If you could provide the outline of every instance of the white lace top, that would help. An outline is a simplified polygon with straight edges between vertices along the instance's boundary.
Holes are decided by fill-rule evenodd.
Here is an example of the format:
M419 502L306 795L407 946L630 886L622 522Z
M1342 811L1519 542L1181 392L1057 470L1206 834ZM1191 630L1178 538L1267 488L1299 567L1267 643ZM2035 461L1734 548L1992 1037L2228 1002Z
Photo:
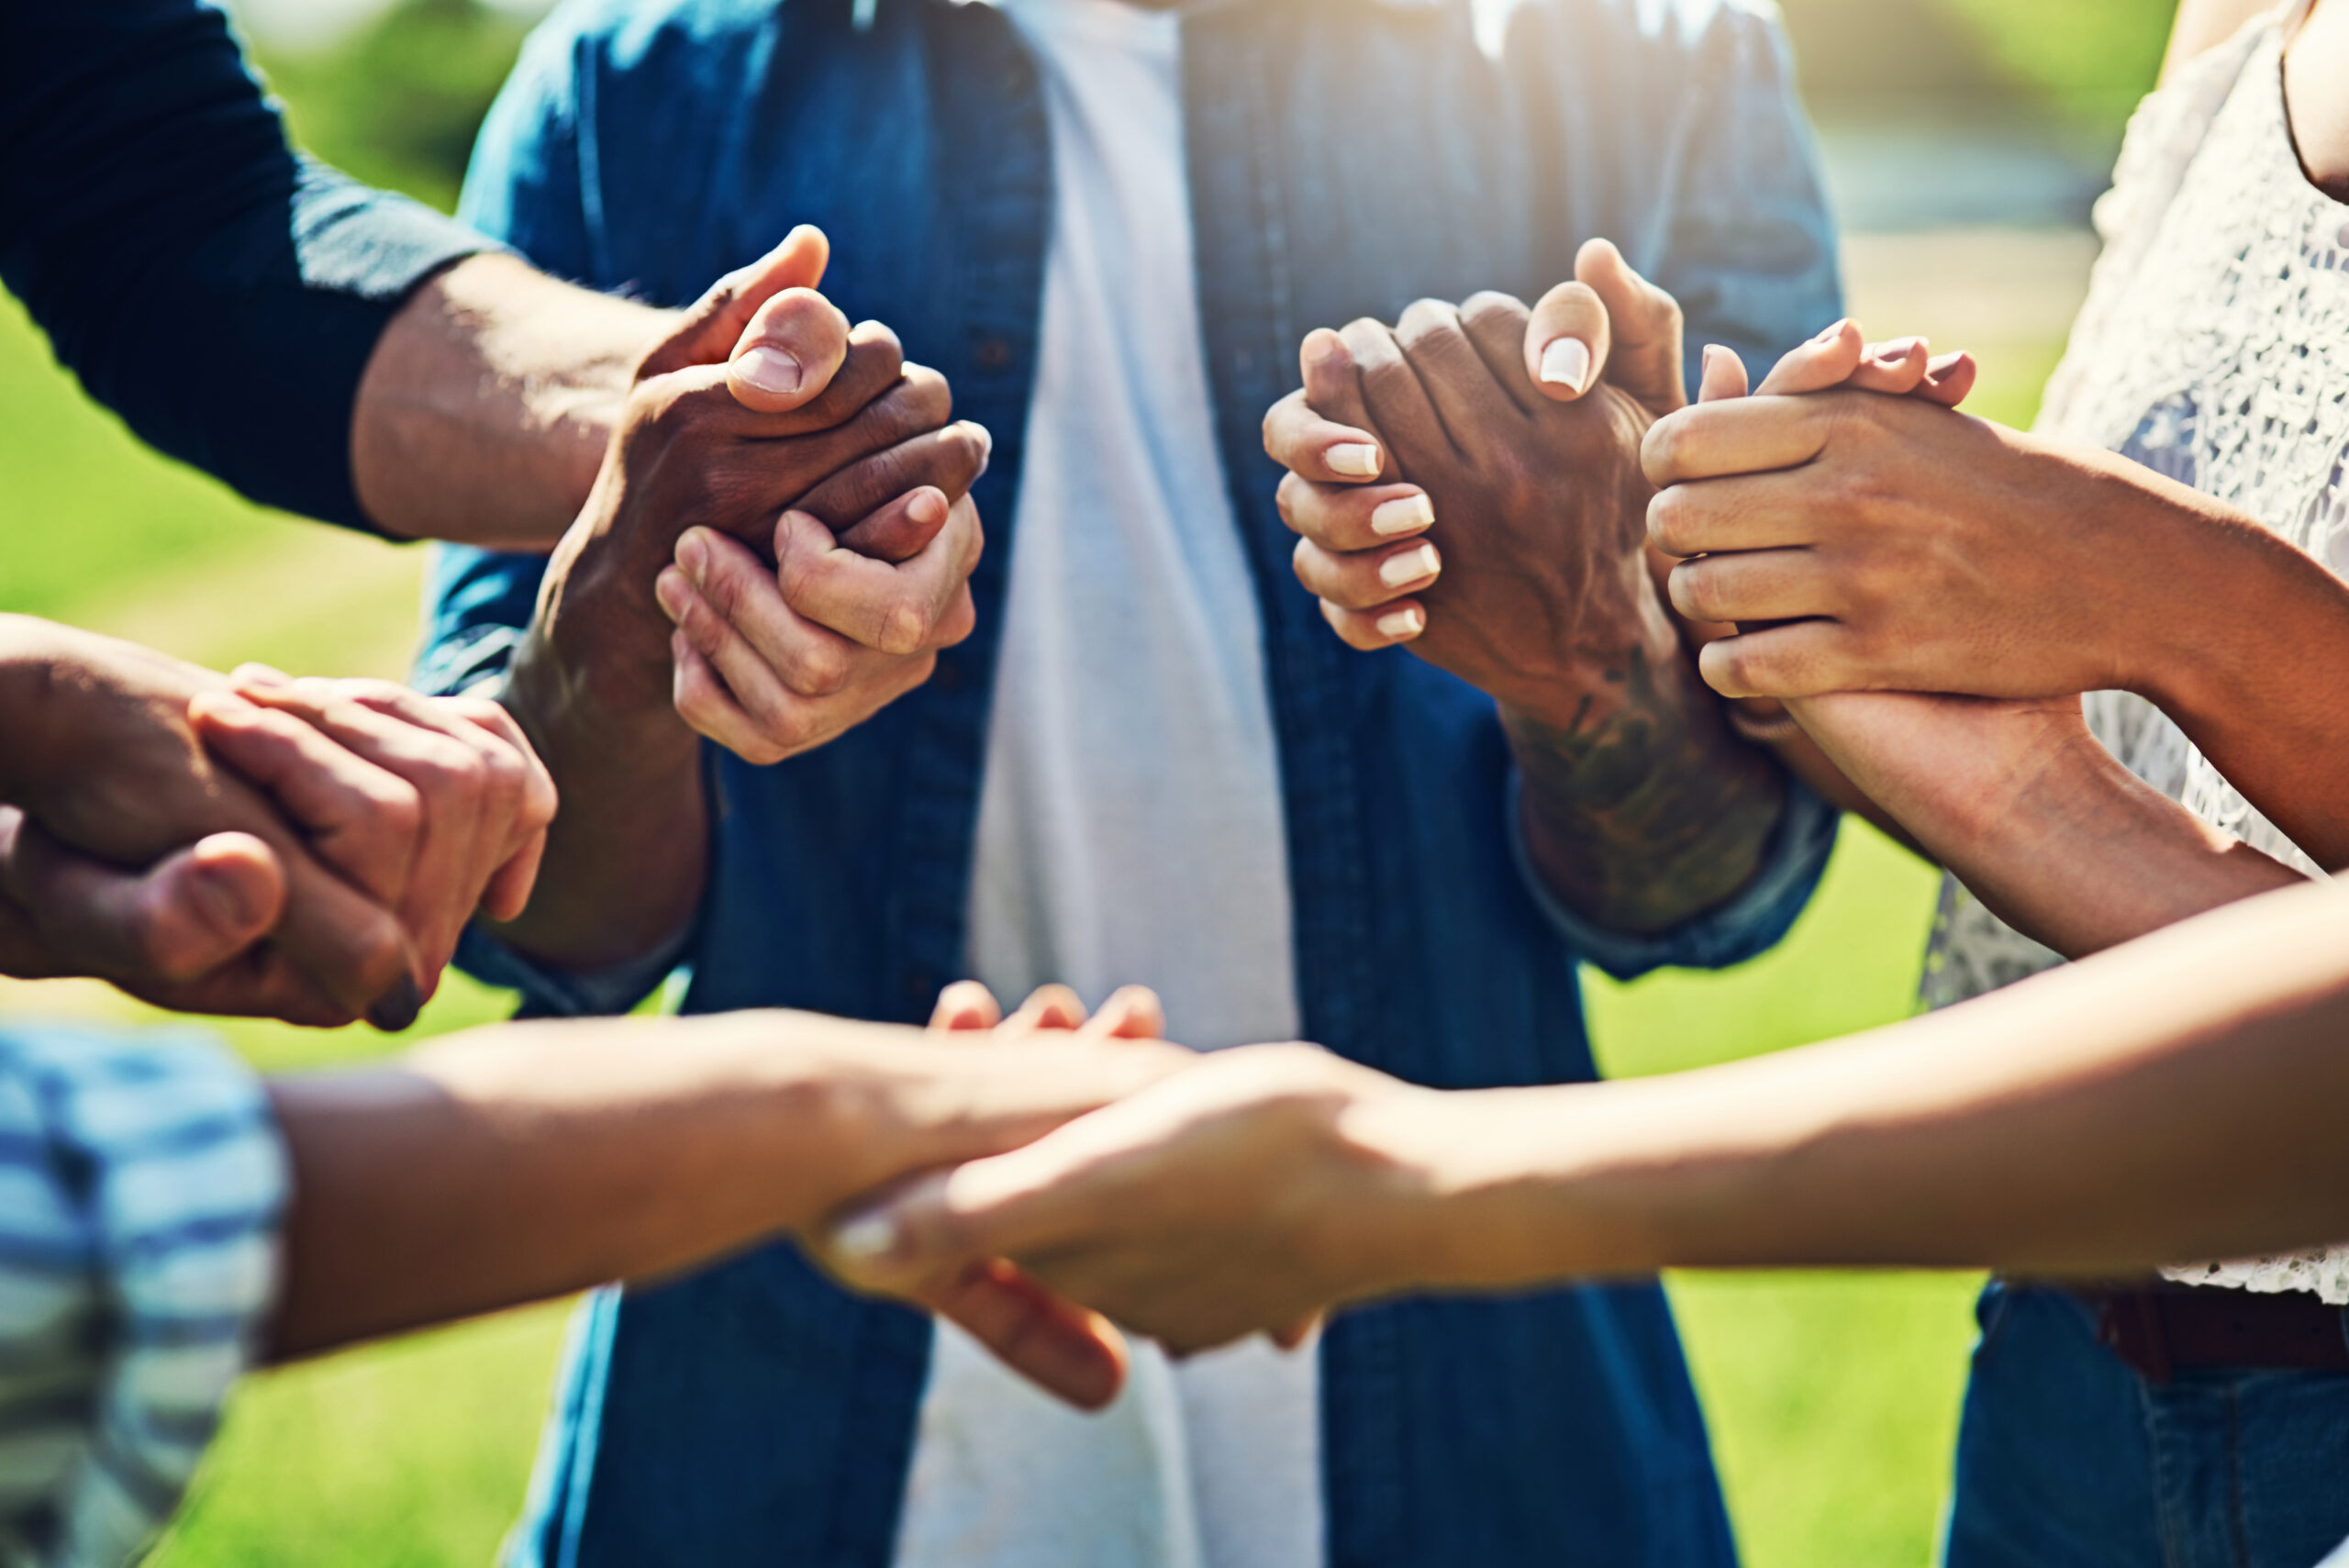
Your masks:
M2110 191L2097 204L2096 225L2106 245L2065 358L2049 385L2039 430L2118 451L2244 510L2340 573L2349 570L2349 210L2308 182L2290 137L2282 88L2283 45L2308 6L2303 0L2252 25L2145 100L2132 121ZM2133 772L2201 817L2278 859L2312 873L2318 868L2222 778L2171 720L2142 697L2107 691L2086 699L2092 730ZM2059 962L2054 953L2006 927L1951 878L1945 884L1922 991L1933 1006L1976 995ZM2349 1305L2349 1245L2317 1253L2165 1270L2172 1278L2264 1291L2304 1290Z

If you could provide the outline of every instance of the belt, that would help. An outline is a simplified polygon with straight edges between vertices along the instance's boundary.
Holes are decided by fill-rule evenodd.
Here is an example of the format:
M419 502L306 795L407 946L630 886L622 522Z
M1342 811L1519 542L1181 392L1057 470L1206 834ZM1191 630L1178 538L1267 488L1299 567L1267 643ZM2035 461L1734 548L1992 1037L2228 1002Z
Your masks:
M2349 1314L2306 1291L2271 1294L2162 1282L2149 1284L2077 1289L2075 1294L2097 1313L2099 1342L2150 1382L2165 1384L2175 1372L2224 1368L2249 1370L2311 1370L2349 1373Z

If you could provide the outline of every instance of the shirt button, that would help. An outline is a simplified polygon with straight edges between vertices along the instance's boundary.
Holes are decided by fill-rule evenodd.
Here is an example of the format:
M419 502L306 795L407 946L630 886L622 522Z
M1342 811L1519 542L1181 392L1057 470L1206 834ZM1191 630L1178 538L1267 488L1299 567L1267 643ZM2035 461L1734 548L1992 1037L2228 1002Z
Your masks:
M973 361L978 370L992 373L1000 372L1009 367L1015 358L1009 342L1001 337L990 336L979 339L973 351Z

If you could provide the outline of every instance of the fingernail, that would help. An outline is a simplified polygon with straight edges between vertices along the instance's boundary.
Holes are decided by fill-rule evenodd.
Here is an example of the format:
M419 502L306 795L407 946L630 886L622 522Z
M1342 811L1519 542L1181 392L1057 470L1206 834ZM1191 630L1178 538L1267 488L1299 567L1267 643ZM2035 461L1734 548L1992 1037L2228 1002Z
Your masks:
M1405 640L1418 636L1424 628L1424 614L1415 606L1389 613L1378 618L1375 624L1377 630L1384 636L1396 640Z
M372 1026L384 1032L399 1032L412 1026L420 1012L422 1002L421 991L412 974L403 974L393 987L368 1009L367 1019Z
M1440 557L1433 544L1423 543L1415 549L1403 551L1389 557L1380 566L1379 574L1383 583L1391 587L1417 582L1435 574L1440 568Z
M845 1259L861 1262L875 1261L893 1253L896 1244L896 1227L885 1215L874 1213L855 1218L838 1229L832 1235L833 1249Z
M762 345L745 351L734 361L734 368L748 383L764 392L778 396L796 395L804 381L804 370L796 359L778 349Z
M1379 450L1375 444L1346 443L1330 447L1325 453L1325 462L1330 472L1343 475L1358 477L1374 477L1380 472L1382 462Z
M1955 350L1933 357L1928 362L1927 371L1928 376L1937 380L1945 376L1967 358L1967 350Z
M1370 524L1375 532L1384 537L1406 533L1432 526L1434 517L1431 501L1422 494L1389 500L1375 509L1370 517Z
M1825 344L1832 342L1840 337L1849 324L1849 317L1839 319L1818 334L1812 341L1817 344Z
M1911 337L1891 340L1878 347L1876 357L1878 362L1889 366L1897 366L1906 361L1917 347L1920 339Z
M272 912L263 902L255 899L251 878L217 866L198 866L195 873L195 892L218 929L246 933L261 927Z
M680 621L686 609L690 591L676 574L664 571L655 578L655 597L663 611L673 621Z
M689 530L680 539L676 552L677 562L696 588L702 586L707 565L707 546L696 530Z
M1553 341L1544 349L1541 362L1541 379L1547 384L1567 385L1578 393L1584 390L1591 373L1592 360L1590 349L1579 340L1570 338L1563 338Z

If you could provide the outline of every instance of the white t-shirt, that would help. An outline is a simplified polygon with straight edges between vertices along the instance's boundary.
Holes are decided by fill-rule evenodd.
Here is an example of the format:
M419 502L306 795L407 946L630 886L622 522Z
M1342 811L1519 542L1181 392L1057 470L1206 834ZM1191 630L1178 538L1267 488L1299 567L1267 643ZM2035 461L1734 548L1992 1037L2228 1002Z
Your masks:
M1298 1033L1284 825L1254 591L1215 444L1197 306L1184 154L1178 18L1112 0L1001 0L1040 61L1053 143L1055 208L1047 260L1037 382L1026 439L970 908L971 970L1011 1006L1036 984L1063 980L1094 1004L1120 983L1147 983L1163 994L1174 1038L1208 1050ZM941 1327L920 1418L896 1560L898 1568L1313 1568L1324 1558L1317 1357L1278 1354L1260 1341L1177 1365L1141 1344L1127 1392L1108 1412L1085 1417L1030 1389L949 1325Z

